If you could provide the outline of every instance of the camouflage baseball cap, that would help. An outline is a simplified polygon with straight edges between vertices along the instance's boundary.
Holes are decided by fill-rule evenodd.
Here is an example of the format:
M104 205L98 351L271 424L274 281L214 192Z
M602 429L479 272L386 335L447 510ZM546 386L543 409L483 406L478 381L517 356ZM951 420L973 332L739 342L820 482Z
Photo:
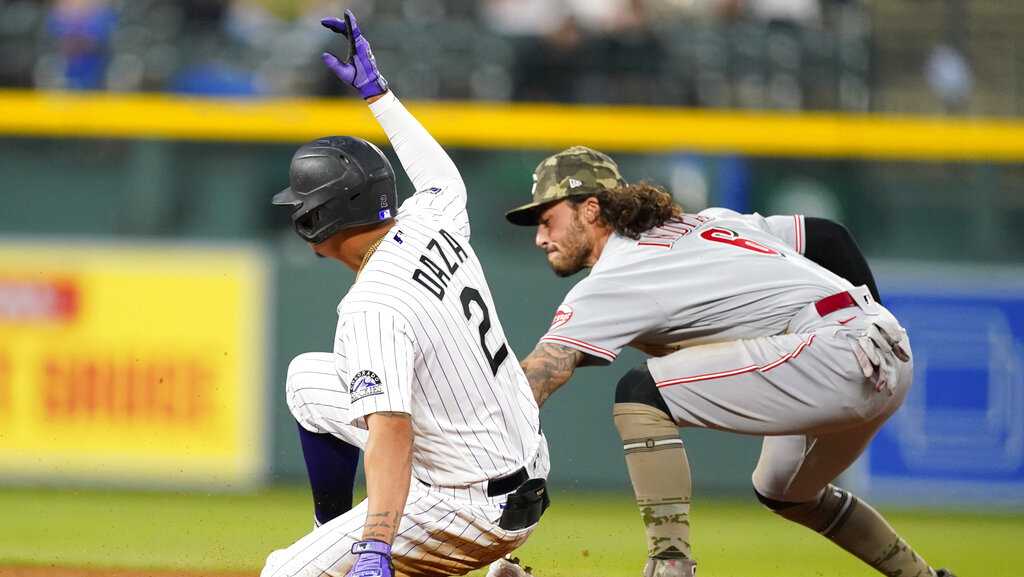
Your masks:
M549 204L572 196L592 194L601 190L614 188L625 183L620 174L617 164L608 156L600 152L584 146L574 146L547 158L538 165L533 174L532 202L506 212L506 219L513 224L525 226L534 226L538 224L539 215Z

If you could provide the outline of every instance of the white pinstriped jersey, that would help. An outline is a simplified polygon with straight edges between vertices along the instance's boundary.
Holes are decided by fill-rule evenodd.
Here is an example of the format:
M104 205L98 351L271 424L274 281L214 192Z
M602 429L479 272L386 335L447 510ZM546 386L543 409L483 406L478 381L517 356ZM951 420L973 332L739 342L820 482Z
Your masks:
M557 311L549 331L540 340L584 351L590 363L605 364L613 360L627 344L656 357L693 345L782 334L795 314L804 306L836 292L852 288L849 282L803 257L804 245L803 219L800 215L763 217L757 214L743 215L727 209L713 208L694 214L686 214L644 234L638 241L613 233L589 275L572 288Z
M337 374L352 395L348 414L353 425L365 427L364 416L376 412L410 413L414 433L413 476L433 486L459 486L500 477L517 470L536 455L540 442L538 409L525 376L504 335L481 265L470 244L465 185L448 156L390 93L370 106L392 141L400 160L419 191L403 203L392 226L340 304L335 346Z

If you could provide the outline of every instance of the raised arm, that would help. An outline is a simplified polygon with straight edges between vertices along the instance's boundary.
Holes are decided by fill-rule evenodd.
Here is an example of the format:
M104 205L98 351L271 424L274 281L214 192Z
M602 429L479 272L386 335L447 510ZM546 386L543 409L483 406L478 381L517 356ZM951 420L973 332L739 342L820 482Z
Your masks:
M446 152L406 108L402 104L390 90L378 100L370 104L370 108L387 135L405 170L417 191L427 190L434 187L451 189L455 188L465 196L465 186L457 168Z
M583 361L584 354L578 350L547 342L540 342L528 356L521 361L521 365L528 379L535 399L539 407L559 388L570 379L575 369Z
M344 20L336 18L327 18L321 21L325 27L346 37L350 44L350 55L345 61L328 52L321 55L325 65L341 80L359 91L362 97L368 101L371 110L387 135L406 172L418 192L436 187L465 196L465 187L458 169L443 149L388 88L387 82L379 72L369 43L362 34L351 11L346 11Z

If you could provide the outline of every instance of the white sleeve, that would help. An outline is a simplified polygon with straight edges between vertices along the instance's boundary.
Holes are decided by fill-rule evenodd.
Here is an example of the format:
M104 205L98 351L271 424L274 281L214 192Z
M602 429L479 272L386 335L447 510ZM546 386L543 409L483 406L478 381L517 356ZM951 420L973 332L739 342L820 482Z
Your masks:
M352 425L365 428L365 416L378 412L391 412L411 414L412 400L412 384L416 347L411 333L401 318L386 312L369 310L346 313L341 322L340 338L346 352L349 381L347 385L350 396L349 418Z
M468 238L468 219L466 215L467 194L465 185L455 164L439 144L419 122L402 104L390 90L382 97L368 106L388 137L405 171L416 189L416 195L406 203L412 202L407 208L425 208L441 212L459 228L465 227Z
M665 318L657 302L648 295L633 288L588 276L571 290L557 310L549 330L540 340L578 350L586 354L599 364L607 364L614 360L624 347L646 331L653 320Z
M802 215L777 215L764 218L768 232L784 241L790 247L800 254L804 254L806 246L804 216Z
M732 217L741 216L739 213L730 209L719 207L710 207L699 212L698 215L713 218Z

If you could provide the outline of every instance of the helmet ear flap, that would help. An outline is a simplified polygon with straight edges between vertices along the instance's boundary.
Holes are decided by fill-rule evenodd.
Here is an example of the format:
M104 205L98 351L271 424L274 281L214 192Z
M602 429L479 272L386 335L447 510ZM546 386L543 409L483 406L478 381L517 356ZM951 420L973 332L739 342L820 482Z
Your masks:
M347 204L344 197L332 199L323 204L312 209L298 217L293 217L293 227L298 235L307 242L314 244L322 243L339 231L353 225L347 224L348 220L340 216L344 211L343 207Z
M320 209L318 207L298 218L294 222L294 226L298 234L302 237L308 239L314 237L320 222Z

